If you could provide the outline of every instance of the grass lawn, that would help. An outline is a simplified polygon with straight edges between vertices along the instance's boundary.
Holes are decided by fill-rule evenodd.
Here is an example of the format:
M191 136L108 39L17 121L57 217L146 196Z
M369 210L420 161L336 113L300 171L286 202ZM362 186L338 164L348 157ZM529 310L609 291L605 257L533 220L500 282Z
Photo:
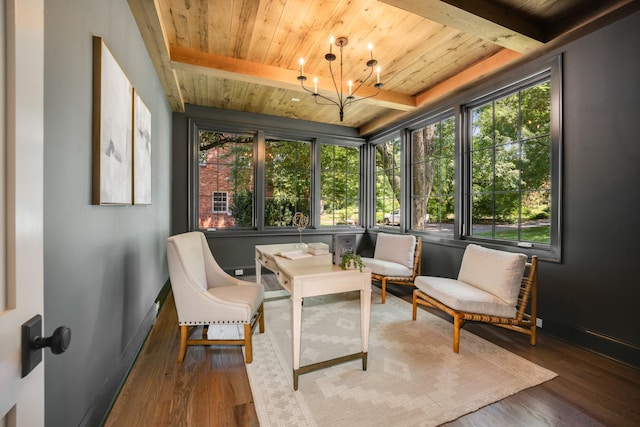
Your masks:
M528 242L541 243L550 243L550 226L547 225L540 226L526 227L521 229L521 236L520 240ZM518 241L518 232L517 227L513 229L503 230L497 230L495 236L496 239ZM483 237L483 236L492 237L491 231L487 231L489 232L474 233L474 236Z

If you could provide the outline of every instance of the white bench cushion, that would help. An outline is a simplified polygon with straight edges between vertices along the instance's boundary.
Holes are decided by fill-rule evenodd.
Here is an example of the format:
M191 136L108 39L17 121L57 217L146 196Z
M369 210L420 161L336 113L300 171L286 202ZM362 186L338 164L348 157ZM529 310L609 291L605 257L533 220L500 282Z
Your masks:
M398 263L372 258L367 258L363 257L362 260L364 265L370 269L372 273L384 276L393 277L407 277L411 276L413 271L412 269L405 266Z
M426 294L453 309L459 311L503 317L515 318L516 313L516 307L505 304L503 300L490 293L476 287L455 279L429 276L420 276L416 278L414 283L416 287Z
M517 253L512 253L485 248L475 244L471 244L466 247L458 277L458 280L469 284L496 296L510 306L516 306L527 258L525 254Z
M397 263L406 267L412 270L413 268L416 240L415 235L396 235L384 233L379 233L377 237L374 255L374 259L387 261ZM412 275L409 273L402 276Z

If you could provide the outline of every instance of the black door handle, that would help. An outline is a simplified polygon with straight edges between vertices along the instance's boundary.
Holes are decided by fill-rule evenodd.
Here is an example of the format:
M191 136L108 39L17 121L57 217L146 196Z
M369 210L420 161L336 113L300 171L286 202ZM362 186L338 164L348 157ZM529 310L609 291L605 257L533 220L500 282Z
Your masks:
M50 347L53 354L60 354L66 351L70 345L71 335L71 330L65 326L58 327L50 337L42 337L42 316L36 315L22 325L22 377L24 377L32 371L42 360L42 348Z
M71 330L65 326L59 326L51 336L46 338L38 337L33 340L32 345L32 349L39 349L47 347L50 347L53 354L60 354L65 352L69 346L71 338Z

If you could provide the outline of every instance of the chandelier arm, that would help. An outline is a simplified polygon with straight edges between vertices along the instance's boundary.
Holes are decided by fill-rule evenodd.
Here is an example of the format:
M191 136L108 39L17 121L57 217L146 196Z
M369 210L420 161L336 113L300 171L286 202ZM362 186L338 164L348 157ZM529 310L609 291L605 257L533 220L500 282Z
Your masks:
M315 99L317 105L335 105L339 107L341 107L341 105L339 103L332 99L324 96L318 93L314 93L313 95ZM330 104L318 102L318 98L321 98L329 102Z
M379 94L379 87L376 87L376 89L377 89L375 93L367 96L365 97L361 97L355 98L350 101L350 103L355 103L355 102L363 100L374 97Z
M360 82L357 87L353 90L352 89L352 94L354 97L356 93L365 82L369 80L371 77L373 73L373 67L367 67L370 68L370 71L367 77L363 79L360 80Z
M298 79L300 82L302 89L303 89L308 92L312 94L316 94L314 92L309 89L307 89L304 85L304 80L306 80L306 77L304 76L300 76L305 78L301 78L299 77Z

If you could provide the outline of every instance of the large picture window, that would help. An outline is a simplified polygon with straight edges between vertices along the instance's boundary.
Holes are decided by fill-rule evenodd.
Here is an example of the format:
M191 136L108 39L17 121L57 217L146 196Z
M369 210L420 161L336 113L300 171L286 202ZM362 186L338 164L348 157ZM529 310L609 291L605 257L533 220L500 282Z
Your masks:
M377 226L399 226L401 222L400 200L401 200L401 138L394 138L382 143L375 145L375 221Z
M471 219L470 236L502 241L551 244L551 209L552 205L551 190L552 183L551 168L551 113L550 80L545 79L468 108L470 139L469 153L471 190L470 195Z
M254 172L253 154L254 136L250 134L216 132L203 130L198 133L198 184L199 188L198 213L198 225L200 229L252 227L253 202L252 201Z
M265 146L265 227L292 227L292 218L296 212L301 212L310 217L311 197L311 144L307 141L290 140L273 137L266 137Z
M411 173L412 177L411 188L411 229L441 234L453 238L454 213L455 163L455 121L453 115L449 114L443 118L430 121L430 123L411 132Z
M360 170L360 149L356 147L339 146L335 145L321 144L320 149L320 165L321 169L320 180L321 195L320 200L320 226L359 225L359 199L361 175Z

